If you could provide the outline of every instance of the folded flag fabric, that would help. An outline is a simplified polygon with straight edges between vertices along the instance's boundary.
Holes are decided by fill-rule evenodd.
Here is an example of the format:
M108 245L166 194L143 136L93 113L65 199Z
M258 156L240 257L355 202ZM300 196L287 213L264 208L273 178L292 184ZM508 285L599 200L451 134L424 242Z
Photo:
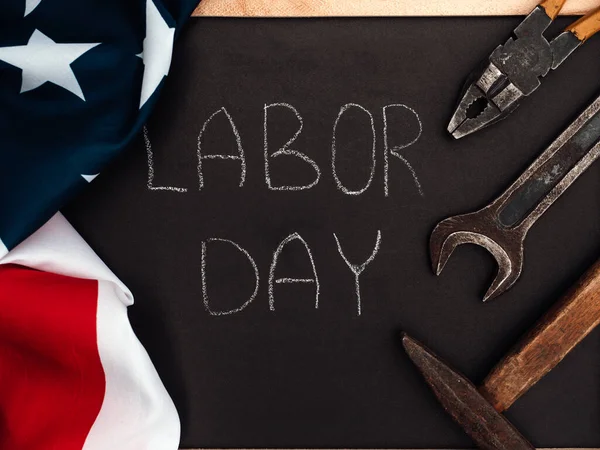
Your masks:
M168 75L175 38L199 0L4 0L0 6L0 219L0 450L84 450L97 449L142 450L175 450L179 444L178 414L150 359L131 328L126 312L134 299L124 284L108 269L57 211L75 194L95 178L105 165L128 145L147 119L164 79Z
M133 303L132 293L102 262L61 215L57 215L0 261L0 448L8 450L97 450L108 449L131 450L176 450L179 444L180 425L176 409L144 349L134 334L127 316L127 307Z
M169 70L175 37L197 4L199 0L95 0L82 2L78 0L3 0L0 6L0 178L0 258L50 218L77 192L95 177L114 156L124 149L141 128L151 110L163 81Z

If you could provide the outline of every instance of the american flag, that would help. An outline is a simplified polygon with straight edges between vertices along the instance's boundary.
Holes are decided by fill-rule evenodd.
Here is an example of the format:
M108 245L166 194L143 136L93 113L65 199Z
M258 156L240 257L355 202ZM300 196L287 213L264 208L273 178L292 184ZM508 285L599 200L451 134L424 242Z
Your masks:
M0 11L0 448L9 450L176 449L179 443L180 418L150 359L131 328L126 310L134 301L128 288L108 269L59 212L66 202L96 177L106 164L127 146L140 131L153 106L170 67L172 51L178 33L199 0L3 0Z

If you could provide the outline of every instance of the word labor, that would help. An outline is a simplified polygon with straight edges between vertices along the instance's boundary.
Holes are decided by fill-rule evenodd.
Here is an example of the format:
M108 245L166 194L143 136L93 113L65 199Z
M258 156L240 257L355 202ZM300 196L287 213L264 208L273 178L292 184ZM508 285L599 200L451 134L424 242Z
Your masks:
M202 242L201 265L201 273L203 300L206 311L215 316L229 315L240 312L253 302L257 295L260 283L259 270L255 261L248 251L235 242L227 239L217 238L212 238ZM210 245L212 254L222 245L231 246L237 250L241 258L247 260L249 266L253 269L254 279L254 289L249 297L240 299L240 307L224 310L215 307L213 303L218 303L218 299L210 299L208 291L209 283L207 279L208 251ZM314 308L319 309L319 299L320 289L319 278L311 249L305 240L297 233L292 233L280 242L273 254L268 277L268 289L269 307L271 311L275 311L275 284L309 284L314 286ZM312 278L277 278L276 274L278 262L287 245L294 241L300 241L306 253L306 258L311 268ZM362 315L360 284L360 277L367 267L375 258L380 249L381 243L381 233L378 229L373 250L368 258L358 264L350 262L344 253L341 243L334 232L333 236L340 256L353 275L357 305L357 315Z
M305 153L292 146L304 129L304 119L295 107L286 103L264 104L263 113L263 147L265 183L271 191L300 191L310 189L318 184L321 179L321 168ZM375 121L372 113L361 105L352 102L342 106L334 122L332 131L330 161L332 173L337 189L347 195L357 196L365 192L371 185L375 176L377 139ZM199 191L203 189L205 184L205 165L208 160L227 160L239 165L239 187L243 187L246 180L247 164L241 137L233 118L225 107L221 107L205 121L197 138L197 170ZM390 104L382 107L383 171L384 196L389 197L389 175L390 157L396 158L406 166L420 195L424 196L423 191L414 169L400 151L415 144L422 134L422 123L417 113L411 108L402 104ZM368 126L370 145L364 150L369 154L370 172L359 188L350 189L338 175L338 160L348 159L344 154L344 150L339 144L338 128L351 112L355 116L360 116ZM231 135L235 142L235 154L215 154L206 152L203 143L211 122L221 115L225 117L231 130ZM294 158L297 163L306 165L313 174L309 182L302 184L277 184L273 181L271 161L281 157ZM297 125L296 130L282 147L271 145L269 137L269 122L273 115L281 116L287 114ZM148 130L144 127L144 138L147 152L148 172L148 189L155 191L187 192L188 188L169 186L157 186L154 182L155 169L152 147L148 134ZM406 141L394 144L388 126L389 116L395 112L404 114L404 120L393 122L402 125L409 124L412 135Z

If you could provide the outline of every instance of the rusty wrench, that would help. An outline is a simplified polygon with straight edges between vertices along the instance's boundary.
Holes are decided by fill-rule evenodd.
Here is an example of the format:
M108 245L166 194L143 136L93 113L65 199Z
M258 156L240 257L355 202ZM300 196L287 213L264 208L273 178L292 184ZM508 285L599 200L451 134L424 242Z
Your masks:
M559 136L507 190L489 205L478 211L445 219L436 226L430 238L430 249L433 268L434 272L439 275L456 247L462 244L477 244L488 250L494 257L498 265L498 271L496 276L484 297L484 301L497 296L512 287L521 274L523 264L524 240L529 230L536 221L600 155L600 96Z

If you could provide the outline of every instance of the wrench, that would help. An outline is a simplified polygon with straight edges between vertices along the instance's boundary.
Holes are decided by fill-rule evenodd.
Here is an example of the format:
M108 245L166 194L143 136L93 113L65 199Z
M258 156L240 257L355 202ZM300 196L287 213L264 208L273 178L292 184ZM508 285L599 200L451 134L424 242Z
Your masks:
M521 274L524 256L524 240L529 230L537 220L600 155L600 96L532 163L532 164L508 189L489 205L475 212L451 217L440 222L433 231L430 240L430 252L434 272L439 275L456 247L463 244L476 244L488 250L496 261L499 270L484 297L483 301L496 297L512 287Z

